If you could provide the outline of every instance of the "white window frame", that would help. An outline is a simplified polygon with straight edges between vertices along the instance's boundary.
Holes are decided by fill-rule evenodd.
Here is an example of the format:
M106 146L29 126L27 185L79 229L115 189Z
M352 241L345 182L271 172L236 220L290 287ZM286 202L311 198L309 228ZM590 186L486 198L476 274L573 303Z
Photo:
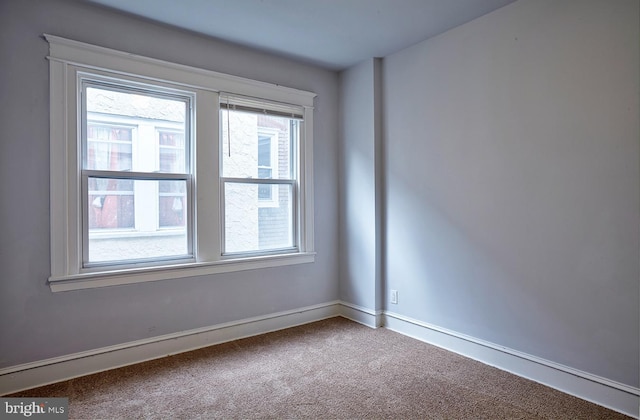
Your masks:
M297 174L297 166L296 162L290 162L291 170L291 175L287 178L283 178L277 177L273 178L243 177L224 177L223 172L224 159L221 162L221 173L220 177L222 193L221 196L221 208L223 213L221 219L222 243L222 250L223 256L232 256L240 254L269 254L285 252L297 252L299 248L299 243L300 239L296 233L298 232L296 215L297 211L297 196L299 189L295 173ZM246 185L283 185L291 187L292 210L292 226L290 225L288 231L293 241L292 246L282 249L267 249L263 251L258 250L246 251L230 251L226 249L225 243L225 224L226 220L225 213L225 192L226 185L236 183ZM278 203L278 198L273 198L273 187L271 199L262 201L258 198L256 203L258 208L269 207L277 207ZM277 135L270 136L271 140L270 151L272 155L272 163L274 158L274 144L273 139L275 138L277 143ZM270 131L258 129L258 135ZM291 144L291 147L296 148L296 145ZM293 136L296 134L292 133L289 135ZM258 240L258 236L254 239Z
M47 281L54 292L179 278L312 262L315 261L313 224L313 109L314 93L238 77L113 50L45 34L49 47L50 97L50 175L51 275ZM83 232L80 131L78 77L82 72L109 77L177 88L194 93L195 127L192 131L192 151L195 167L191 208L193 212L194 257L192 261L180 262L161 261L157 263L85 269L82 265ZM298 248L296 252L276 254L223 256L220 249L221 227L220 191L219 174L219 92L227 92L266 101L294 105L302 108L304 121L298 152L299 175L298 179L299 197L297 205Z

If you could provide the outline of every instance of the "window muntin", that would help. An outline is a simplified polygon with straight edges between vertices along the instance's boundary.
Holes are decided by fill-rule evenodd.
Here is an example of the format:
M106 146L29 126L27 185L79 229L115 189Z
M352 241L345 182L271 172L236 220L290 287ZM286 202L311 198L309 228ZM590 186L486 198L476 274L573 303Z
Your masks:
M106 82L90 75L80 75L80 84L82 88L81 105L82 170L83 186L82 192L83 234L83 267L93 267L108 264L129 264L141 262L191 258L193 248L188 230L191 175L189 171L188 137L190 122L189 113L191 97L168 92L161 87L135 85L125 80L112 80Z

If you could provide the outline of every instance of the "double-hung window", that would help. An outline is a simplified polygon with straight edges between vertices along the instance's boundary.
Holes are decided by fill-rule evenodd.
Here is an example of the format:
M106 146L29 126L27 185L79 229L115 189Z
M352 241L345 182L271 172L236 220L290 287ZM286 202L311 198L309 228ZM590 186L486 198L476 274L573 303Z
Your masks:
M51 145L51 289L57 291L185 277L310 262L314 261L313 236L312 123L314 94L111 50L45 34L50 45Z
M133 84L124 80L103 79L96 75L79 73L78 78L80 89L80 138L82 157L81 205L82 209L82 267L86 268L189 259L193 258L191 204L192 179L189 146L190 131L193 95L187 92L170 91L160 86Z
M297 226L296 217L298 197L297 175L298 167L296 158L303 120L303 108L260 102L244 98L221 96L222 143L221 178L223 191L222 196L224 218L223 245L224 254L294 251L299 246L296 240Z

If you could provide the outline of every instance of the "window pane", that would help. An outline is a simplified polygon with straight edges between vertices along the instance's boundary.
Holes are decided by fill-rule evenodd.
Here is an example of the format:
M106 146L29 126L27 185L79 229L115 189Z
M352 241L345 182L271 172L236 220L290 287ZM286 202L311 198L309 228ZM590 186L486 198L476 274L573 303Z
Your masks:
M271 167L271 136L258 136L258 165L260 166Z
M293 237L292 202L292 185L266 185L269 189L270 199L273 200L273 205L261 206L258 211L259 225L259 249L263 250L293 247L295 245Z
M88 203L88 262L125 261L152 258L161 258L187 256L188 250L186 223L187 206L186 193L186 181L182 180L161 181L149 180L123 180L90 177L88 181L89 188Z
M159 133L159 171L167 173L185 173L185 150L184 133L161 131Z
M160 97L142 92L112 89L108 87L88 85L86 89L86 122L85 169L148 172L183 173L188 166L185 142L187 126L188 108L188 101L171 97Z
M159 228L184 227L186 222L186 185L185 181L159 181Z
M223 152L222 169L223 177L236 178L252 178L263 177L258 168L272 169L270 178L279 179L292 179L292 169L291 154L293 131L298 129L298 121L283 117L277 117L238 111L221 109L222 135L221 139Z
M248 252L275 249L290 248L294 246L293 234L292 185L237 183L225 183L225 252ZM261 206L259 198L259 192L262 187L268 187L273 193L273 205L267 206Z
M260 200L271 200L273 195L272 192L272 185L259 185L259 189L258 194ZM272 178L272 168L258 168L258 178L263 178L267 179Z
M101 125L89 123L87 129L87 157L86 168L96 170L117 170L128 171L132 170L132 147L131 143L132 133L132 128L128 127Z
M100 178L89 178L88 221L89 229L119 229L134 228L134 212L135 206L134 201L133 180L127 180L108 179Z

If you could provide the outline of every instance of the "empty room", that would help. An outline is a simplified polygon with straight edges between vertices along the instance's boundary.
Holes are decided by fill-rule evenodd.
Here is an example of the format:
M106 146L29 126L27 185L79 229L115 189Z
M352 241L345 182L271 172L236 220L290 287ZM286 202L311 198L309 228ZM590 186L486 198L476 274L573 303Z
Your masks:
M0 418L493 418L554 419L640 418L640 0L0 0L0 187Z

